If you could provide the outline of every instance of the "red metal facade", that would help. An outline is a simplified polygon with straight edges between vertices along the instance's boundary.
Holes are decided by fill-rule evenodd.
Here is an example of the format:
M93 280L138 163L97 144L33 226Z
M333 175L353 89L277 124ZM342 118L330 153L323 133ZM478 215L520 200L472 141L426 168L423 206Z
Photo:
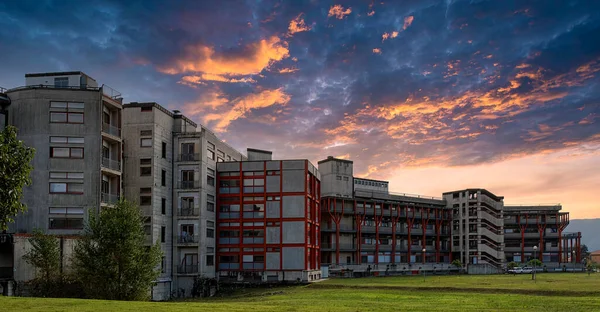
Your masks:
M243 172L242 167L242 162L239 162L239 171L233 172L218 172L217 185L217 256L216 263L218 270L222 274L243 272L250 274L266 271L285 271L283 261L282 250L286 247L302 247L304 251L304 269L299 271L320 269L320 249L319 245L320 229L319 221L320 201L320 182L314 174L309 171L309 163L306 159L304 166L305 180L303 192L283 192L283 161L278 161L280 170L267 170L267 161L263 161L263 171ZM304 223L306 234L302 243L284 243L284 222L299 221ZM282 200L284 196L299 196L304 196L304 217L284 217L284 207ZM279 252L279 269L267 269L266 263L267 253ZM268 217L265 211L267 201L279 202L279 216L275 218ZM266 176L279 176L279 190L275 192L267 192L266 181ZM266 235L268 227L279 227L279 243L267 243ZM249 263L250 256L254 260Z

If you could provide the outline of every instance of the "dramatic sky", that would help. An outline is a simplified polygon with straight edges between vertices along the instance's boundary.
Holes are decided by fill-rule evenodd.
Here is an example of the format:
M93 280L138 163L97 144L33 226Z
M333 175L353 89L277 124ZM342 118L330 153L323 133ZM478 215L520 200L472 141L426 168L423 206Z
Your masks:
M177 1L9 1L0 1L0 86L8 88L24 85L24 73L34 72L80 70L122 93L126 101L155 101L170 109L178 109L194 120L210 128L231 145L243 151L247 147L273 150L276 158L308 158L315 162L329 155L354 160L356 176L389 180L391 191L438 196L443 192L469 187L482 187L505 197L506 204L561 203L574 219L600 216L600 1L431 1Z

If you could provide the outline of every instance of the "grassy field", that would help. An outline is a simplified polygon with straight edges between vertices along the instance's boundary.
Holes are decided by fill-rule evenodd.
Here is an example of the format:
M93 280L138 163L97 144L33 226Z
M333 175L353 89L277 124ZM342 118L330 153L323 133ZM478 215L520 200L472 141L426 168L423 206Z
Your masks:
M0 311L140 311L256 311L546 311L600 311L600 275L568 274L539 274L537 283L533 283L528 275L520 276L455 276L427 277L424 283L422 277L367 278L361 279L341 279L325 281L307 286L284 287L268 289L254 289L237 293L225 298L213 298L201 301L169 302L162 303L142 302L125 302L90 300L0 297Z

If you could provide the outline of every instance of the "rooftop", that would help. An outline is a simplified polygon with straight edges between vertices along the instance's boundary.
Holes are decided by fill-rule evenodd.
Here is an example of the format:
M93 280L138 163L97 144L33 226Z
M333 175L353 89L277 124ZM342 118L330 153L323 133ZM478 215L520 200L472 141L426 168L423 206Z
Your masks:
M354 161L344 159L336 158L332 156L328 156L327 159L326 159L319 161L318 160L318 165L319 164L330 161L337 161L344 162L352 164L353 162Z
M83 72L79 71L68 71L66 72L57 72L37 73L31 73L25 74L25 78L32 77L41 77L58 76L79 75L83 75L87 77L92 80L97 81L91 77Z

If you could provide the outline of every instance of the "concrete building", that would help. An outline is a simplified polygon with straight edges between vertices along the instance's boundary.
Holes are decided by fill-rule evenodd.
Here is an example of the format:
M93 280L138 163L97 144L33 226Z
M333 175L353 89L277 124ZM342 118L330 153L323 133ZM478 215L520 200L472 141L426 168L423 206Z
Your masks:
M446 207L446 202L440 198L403 194L395 194L388 192L388 181L352 178L353 161L329 157L319 162L319 170L322 174L321 237L322 264L332 264L336 267L344 266L358 272L365 272L369 267L376 271L389 269L389 265L404 264L400 270L413 271L416 267L433 266L432 264L449 263L451 259L450 233L451 209Z
M503 197L495 195L484 189L468 189L458 191L448 192L443 194L447 207L452 208L453 212L452 231L452 250L456 252L453 258L460 259L462 263L477 264L489 264L497 267L501 267L504 261L504 244L503 227L504 223L503 214Z
M558 204L553 205L530 205L504 206L504 215L505 231L504 229L506 261L510 262L525 263L536 257L545 264L554 266L560 263L582 263L580 247L581 233L563 233L569 222L569 213L561 212L562 206Z
M218 234L217 251L217 262L219 279L223 281L243 282L310 281L321 278L319 247L320 175L317 169L307 160L272 160L270 152L253 149L248 149L248 161L217 162L218 182L217 204L218 208L217 229Z
M122 100L119 93L104 85L99 86L97 82L82 72L62 72L56 73L26 74L25 86L8 90L4 94L10 98L10 105L5 109L8 113L8 123L18 128L18 137L27 145L36 149L33 162L32 185L24 189L24 203L29 207L27 212L17 216L16 222L10 225L11 232L29 233L38 228L52 234L62 235L79 233L90 210L99 211L101 206L110 206L116 201L121 193L121 156L122 152L121 123Z
M124 120L125 167L124 193L126 198L138 203L145 217L147 238L147 244L160 243L164 254L161 277L153 290L153 299L158 300L167 299L173 294L177 296L190 296L195 276L215 278L215 246L216 218L215 214L216 194L216 162L245 160L245 156L223 142L207 129L198 125L177 111L171 112L156 103L130 103L123 106Z

